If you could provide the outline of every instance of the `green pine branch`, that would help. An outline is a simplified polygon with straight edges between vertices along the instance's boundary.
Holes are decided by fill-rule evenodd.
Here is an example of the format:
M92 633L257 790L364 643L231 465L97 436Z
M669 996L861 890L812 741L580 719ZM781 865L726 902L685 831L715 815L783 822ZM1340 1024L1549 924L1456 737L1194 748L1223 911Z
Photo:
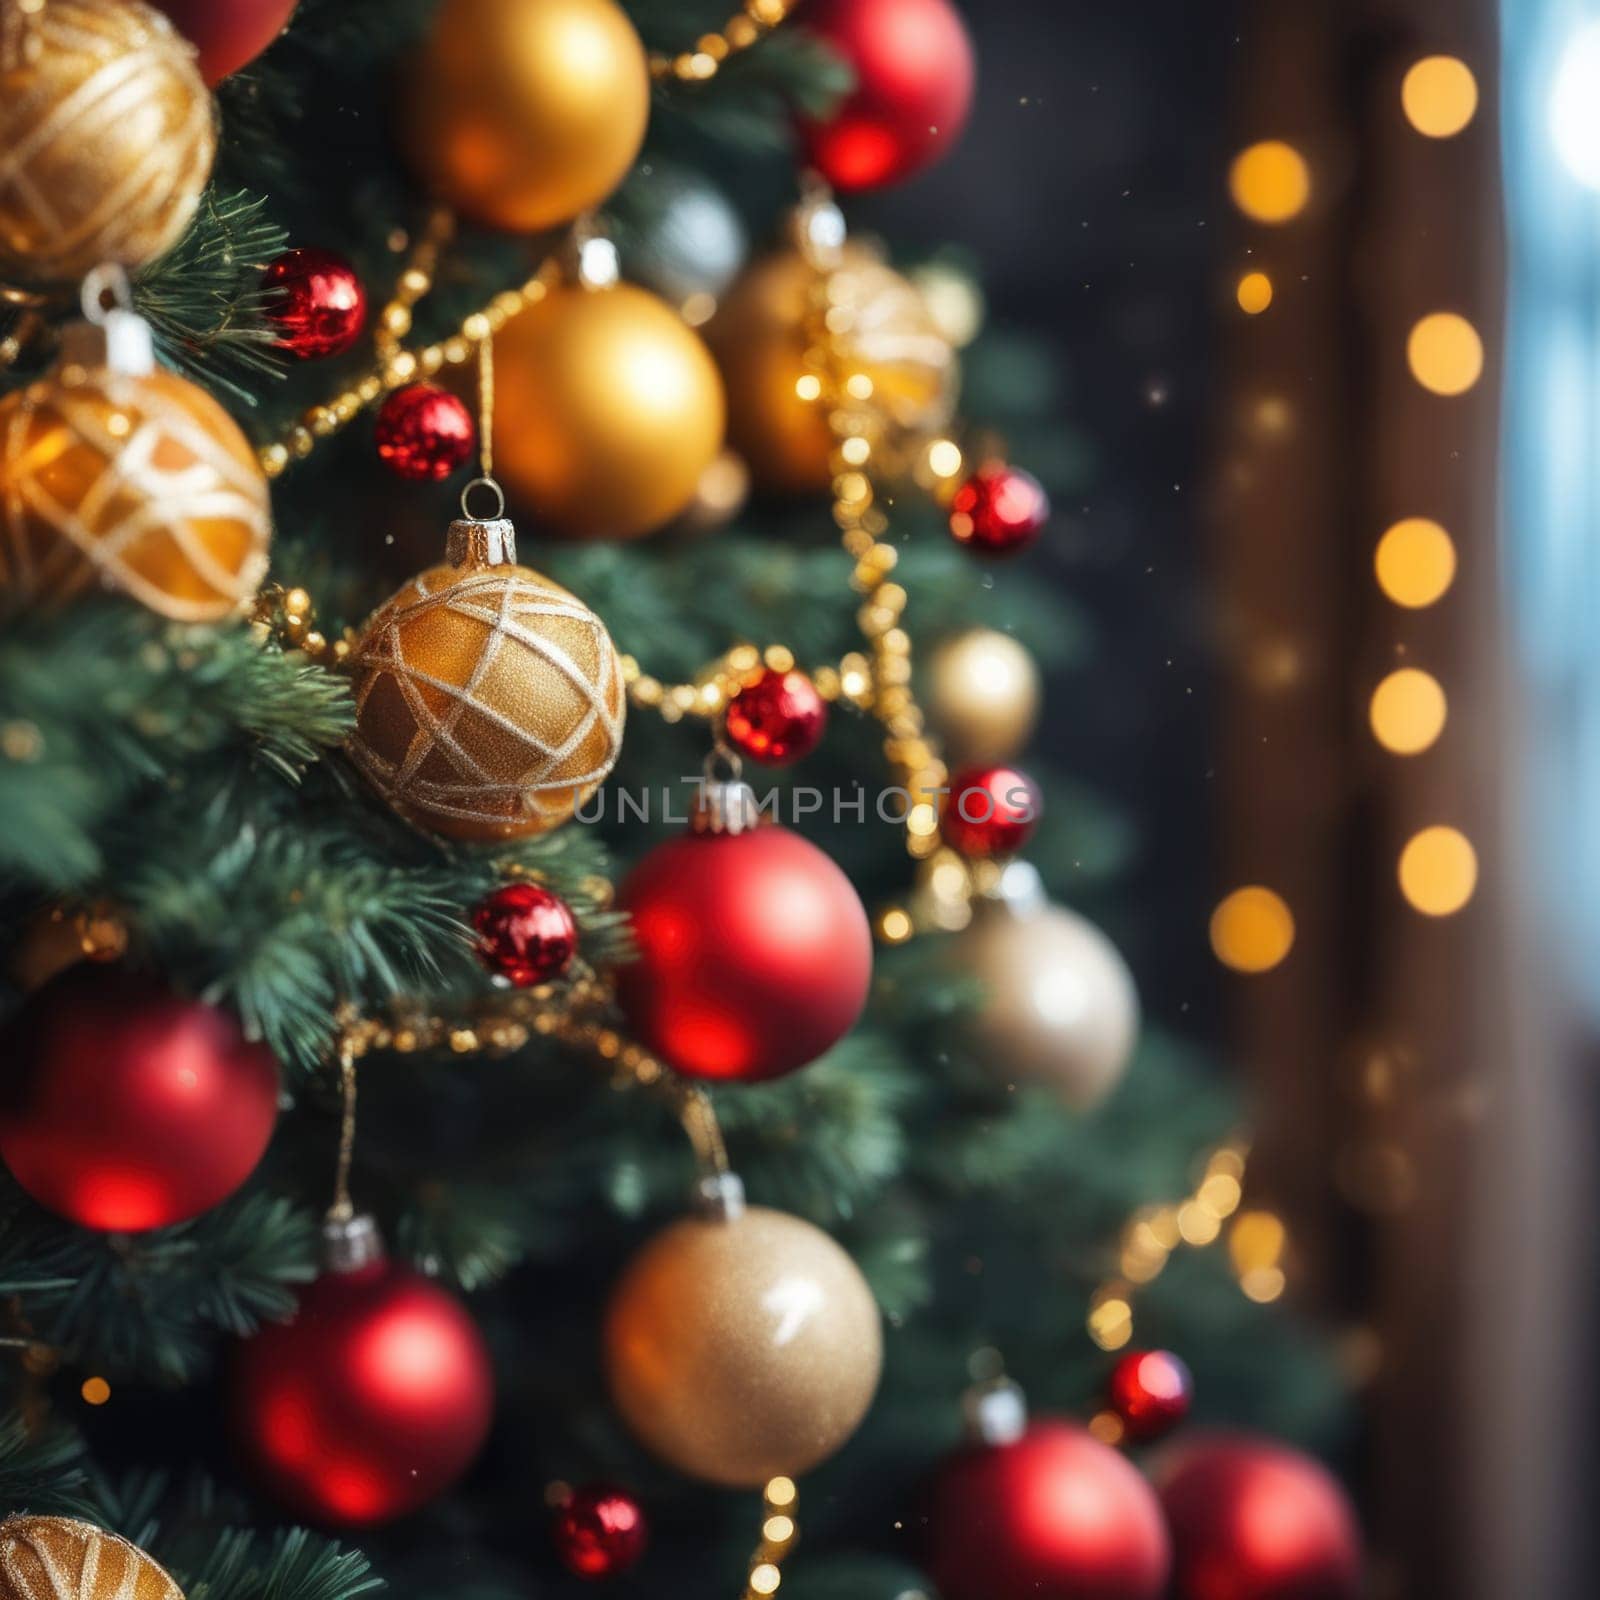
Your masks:
M76 1433L56 1425L37 1430L27 1425L19 1412L0 1413L0 1505L7 1514L24 1512L39 1515L85 1516L92 1514L93 1504L89 1489L82 1440Z

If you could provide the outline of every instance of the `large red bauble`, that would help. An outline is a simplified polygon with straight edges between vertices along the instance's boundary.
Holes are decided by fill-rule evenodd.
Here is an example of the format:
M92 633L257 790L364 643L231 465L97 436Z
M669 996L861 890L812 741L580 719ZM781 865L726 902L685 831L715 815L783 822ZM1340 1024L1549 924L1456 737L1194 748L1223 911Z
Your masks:
M965 125L974 93L975 66L971 40L951 0L807 0L799 19L849 61L856 75L856 88L830 118L802 125L809 160L836 187L847 191L873 188L900 181L936 161L954 142Z
M277 345L302 360L318 359L342 354L354 346L366 324L367 304L365 289L351 264L332 250L309 248L289 249L270 264L261 281L268 293L267 317L278 330Z
M1357 1520L1341 1487L1329 1472L1310 1457L1270 1440L1246 1435L1211 1434L1194 1438L1174 1447L1159 1475L1160 1494L1173 1539L1175 1566L1174 1594L1180 1600L1353 1600L1361 1591L1361 1540Z
M292 1512L323 1526L355 1527L377 1524L416 1510L448 1488L473 1461L487 1434L492 1414L493 1384L490 1361L480 1333L465 1309L447 1291L414 1272L382 1258L349 1272L328 1271L304 1290L292 1322L268 1325L238 1348L233 1372L234 1436L269 1491Z
M197 47L201 71L208 85L213 86L254 59L284 30L298 0L153 0L154 4L170 18L177 29Z
M265 1150L276 1121L279 1081L276 1061L263 1045L249 1041L231 1013L179 995L124 968L82 963L67 970L33 994L0 1035L0 1154L19 1184L41 1204L79 1225L107 1231L138 1231L183 1222L216 1205L244 1184Z
M660 844L639 863L621 888L619 905L631 914L639 957L619 972L619 999L637 1037L679 1071L692 1077L753 1082L776 1077L809 1063L847 1034L864 1008L872 973L872 939L866 914L848 878L822 850L780 825L763 825L741 833L692 833Z
M929 1505L928 1568L944 1600L997 1600L1000 1596L1031 1600L1157 1600L1164 1594L1170 1563L1168 1539L1155 1493L1133 1464L1077 1424L1039 1419L1013 1444L969 1446L940 1468Z

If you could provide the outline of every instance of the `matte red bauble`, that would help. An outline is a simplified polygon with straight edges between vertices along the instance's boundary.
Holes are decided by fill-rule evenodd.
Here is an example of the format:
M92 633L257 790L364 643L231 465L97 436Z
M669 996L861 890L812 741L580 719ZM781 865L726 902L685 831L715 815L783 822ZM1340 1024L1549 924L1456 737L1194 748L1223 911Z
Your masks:
M815 749L827 727L827 705L808 676L797 670L782 672L766 669L753 681L742 685L728 704L724 726L729 743L742 754L762 764L783 767L800 760Z
M631 915L638 958L619 971L619 998L635 1036L680 1072L693 1077L751 1082L773 1078L812 1062L848 1033L864 1008L872 973L872 941L866 913L847 877L824 851L776 823L720 832L702 821L692 833L659 845L640 862L621 888L618 904ZM746 795L752 817L755 797L741 786L727 786Z
M929 1505L928 1568L944 1600L1157 1600L1164 1594L1169 1567L1168 1540L1156 1496L1136 1467L1075 1423L1038 1419L1014 1443L968 1446L939 1470Z
M461 1304L437 1284L381 1256L343 1269L329 1268L303 1291L292 1322L268 1325L237 1348L233 1376L233 1424L239 1446L269 1492L294 1514L322 1526L353 1527L377 1524L414 1511L446 1490L471 1464L486 1437L492 1415L493 1383L489 1357L478 1329Z
M1043 803L1038 789L1031 779L1013 767L971 768L952 777L941 813L940 829L943 840L966 857L979 858L1013 854L1022 848L1034 831Z
M471 413L459 397L431 383L415 383L390 393L380 408L374 433L378 457L399 477L414 481L442 481L470 460L477 446L476 428Z
M284 30L298 0L152 0L197 48L200 67L207 84L214 86L255 58Z
M1186 1363L1167 1351L1131 1351L1121 1357L1113 1368L1108 1388L1111 1407L1123 1425L1126 1438L1135 1442L1146 1442L1164 1435L1187 1417L1193 1398L1192 1378Z
M1362 1590L1361 1540L1357 1519L1340 1485L1318 1461L1274 1441L1247 1435L1210 1434L1176 1444L1157 1476L1174 1547L1174 1594L1178 1600L1353 1600Z
M357 342L365 325L367 306L365 289L350 263L334 252L321 249L293 249L274 260L262 278L263 287L269 291L267 316L278 331L277 345L300 359L316 359L342 354Z
M175 994L155 980L119 967L80 963L36 991L0 1034L0 1154L20 1185L42 1205L81 1226L108 1231L138 1231L183 1222L218 1204L245 1183L267 1147L276 1121L279 1080L276 1062L265 1046L247 1040L232 1013Z
M488 969L515 987L529 987L552 981L566 971L577 951L578 931L574 915L564 901L542 885L521 880L496 889L477 907L472 921L479 936L477 951Z
M799 18L849 62L856 76L856 89L826 121L806 123L802 129L809 160L837 189L858 190L897 182L926 167L943 155L961 133L970 110L976 76L971 42L959 14L949 0L808 0Z
M632 1495L611 1485L599 1484L577 1487L557 1511L552 1533L559 1557L569 1570L583 1578L603 1580L631 1569L641 1559L648 1542L648 1527L642 1508Z
M1037 479L1022 469L1001 464L991 464L980 468L959 488L951 504L949 524L953 538L982 555L999 556L1015 554L1033 544L1049 519L1050 509L1047 493Z

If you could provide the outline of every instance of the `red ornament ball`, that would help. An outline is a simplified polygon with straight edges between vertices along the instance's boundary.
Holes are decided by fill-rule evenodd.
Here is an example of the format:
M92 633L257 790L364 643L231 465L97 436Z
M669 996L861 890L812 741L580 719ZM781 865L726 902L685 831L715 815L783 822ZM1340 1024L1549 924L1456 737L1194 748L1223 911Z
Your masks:
M474 913L473 922L479 936L477 951L485 966L515 987L524 988L552 981L564 973L578 952L578 929L573 913L562 899L540 884L521 881L504 885L487 896Z
M483 1338L465 1309L447 1291L414 1272L381 1258L349 1271L327 1271L304 1290L292 1322L268 1325L237 1348L233 1377L233 1428L242 1451L272 1495L293 1513L319 1525L350 1528L373 1525L413 1512L446 1490L470 1466L486 1436L492 1415L493 1378Z
M822 850L781 825L767 824L736 833L696 832L661 843L638 864L620 890L619 905L631 914L638 958L619 970L619 998L636 1037L680 1072L698 1078L752 1082L775 1078L815 1060L850 1031L864 1008L872 973L872 939L866 913L848 878Z
M1173 1538L1176 1600L1354 1600L1362 1590L1361 1538L1356 1517L1340 1485L1318 1461L1274 1441L1246 1435L1211 1434L1175 1446L1159 1476L1160 1495Z
M902 180L935 162L951 147L965 126L974 93L975 69L972 43L958 12L949 0L809 0L802 14L803 23L847 60L855 72L856 88L830 117L801 126L809 161L841 191L874 188Z
M19 1184L42 1205L75 1223L104 1231L139 1231L187 1221L218 1204L245 1183L267 1147L276 1121L279 1080L276 1062L264 1045L247 1040L232 1013L175 994L159 982L119 967L79 963L36 991L0 1034L0 1154Z
M724 721L728 741L742 754L759 763L779 767L790 765L814 751L826 728L828 707L809 677L798 669L785 672L764 669L754 681L744 684L730 700Z
M989 464L978 469L958 490L952 502L949 524L953 538L981 554L1000 556L1019 552L1034 542L1050 517L1049 498L1039 481L1022 469L1002 464Z
M1131 1351L1122 1356L1113 1368L1109 1384L1110 1405L1122 1423L1127 1439L1143 1443L1160 1437L1187 1418L1193 1399L1193 1381L1188 1367L1179 1357L1167 1351Z
M946 844L971 859L1014 854L1021 849L1032 835L1042 808L1042 795L1033 780L1011 766L995 766L962 770L951 779L949 794L945 796L939 829Z
M940 1468L928 1508L928 1569L944 1600L995 1600L1001 1596L1043 1600L1161 1600L1170 1566L1168 1538L1155 1493L1129 1460L1074 1423L1042 1419L1032 1423L1015 1443L968 1447Z
M401 478L416 481L442 481L472 458L477 442L476 428L470 411L457 395L429 383L415 383L394 391L384 400L378 415L375 432L377 452L386 465Z
M618 1575L632 1568L641 1559L648 1542L648 1525L638 1501L624 1490L604 1483L576 1488L556 1513L553 1531L557 1551L566 1568L582 1578L600 1579Z
M267 315L278 331L277 345L304 361L343 354L357 342L365 325L367 306L365 289L349 262L330 250L305 248L290 250L274 260L263 276L263 287L270 292Z
M200 68L207 84L214 86L255 58L284 30L298 0L152 0L197 48Z

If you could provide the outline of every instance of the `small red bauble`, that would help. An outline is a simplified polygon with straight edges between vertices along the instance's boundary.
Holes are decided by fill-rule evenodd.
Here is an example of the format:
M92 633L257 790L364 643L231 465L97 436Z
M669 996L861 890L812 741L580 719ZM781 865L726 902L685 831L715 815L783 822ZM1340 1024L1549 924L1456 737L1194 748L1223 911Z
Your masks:
M1126 1437L1132 1442L1145 1442L1164 1435L1188 1416L1193 1396L1192 1376L1184 1361L1167 1351L1133 1351L1122 1356L1113 1368L1109 1384L1109 1403L1123 1425Z
M1357 1520L1340 1485L1318 1461L1274 1441L1245 1435L1212 1434L1176 1444L1159 1475L1160 1495L1173 1539L1176 1600L1353 1600L1362 1590L1361 1539Z
M1031 779L1013 767L996 766L963 770L953 777L941 811L940 832L946 843L965 856L978 858L1015 854L1032 835L1042 807L1040 792Z
M367 306L365 290L350 263L332 251L311 248L289 250L269 266L262 281L269 294L267 316L278 331L277 345L300 359L317 359L345 353L357 342L365 325Z
M276 1121L279 1081L276 1061L263 1045L249 1041L231 1013L179 995L124 968L80 963L36 991L0 1034L0 1154L20 1185L42 1205L81 1226L107 1231L137 1231L179 1223L216 1206L245 1183L266 1149Z
M476 950L489 970L519 988L549 982L563 974L577 953L578 933L575 917L565 902L547 888L532 882L514 882L494 890L476 909L473 920L479 939Z
M552 1533L559 1556L570 1571L584 1578L601 1579L624 1573L638 1563L648 1543L648 1526L642 1509L636 1499L624 1490L603 1483L576 1488L557 1512Z
M928 1508L928 1569L944 1600L997 1600L1001 1596L1032 1600L1161 1600L1169 1571L1169 1544L1156 1495L1128 1459L1069 1421L1035 1420L1014 1443L972 1446L959 1452L939 1470Z
M1039 481L1022 469L1001 464L983 466L960 487L952 501L949 525L954 539L984 555L1010 555L1032 545L1047 522L1050 512L1048 496Z
M200 68L208 85L214 86L258 56L284 30L298 0L152 0L197 48Z
M740 753L762 764L782 767L796 762L812 752L821 739L827 723L827 705L808 676L797 670L782 672L767 669L752 682L744 684L729 702L724 723L728 740Z
M470 460L476 448L476 430L471 413L459 397L433 384L417 383L396 390L385 399L379 411L375 431L377 452L386 465L401 478L417 481L441 481Z
M827 120L805 124L802 129L809 160L836 188L855 191L900 181L936 161L954 142L965 125L973 98L975 67L971 40L951 0L808 0L802 21L847 60L855 72L856 88Z
M380 1256L349 1271L329 1270L303 1290L292 1322L266 1326L237 1348L233 1376L233 1415L235 1438L268 1490L291 1512L321 1526L356 1527L377 1524L414 1511L446 1490L472 1462L486 1437L492 1415L493 1382L489 1358L478 1328L458 1301L435 1283Z

